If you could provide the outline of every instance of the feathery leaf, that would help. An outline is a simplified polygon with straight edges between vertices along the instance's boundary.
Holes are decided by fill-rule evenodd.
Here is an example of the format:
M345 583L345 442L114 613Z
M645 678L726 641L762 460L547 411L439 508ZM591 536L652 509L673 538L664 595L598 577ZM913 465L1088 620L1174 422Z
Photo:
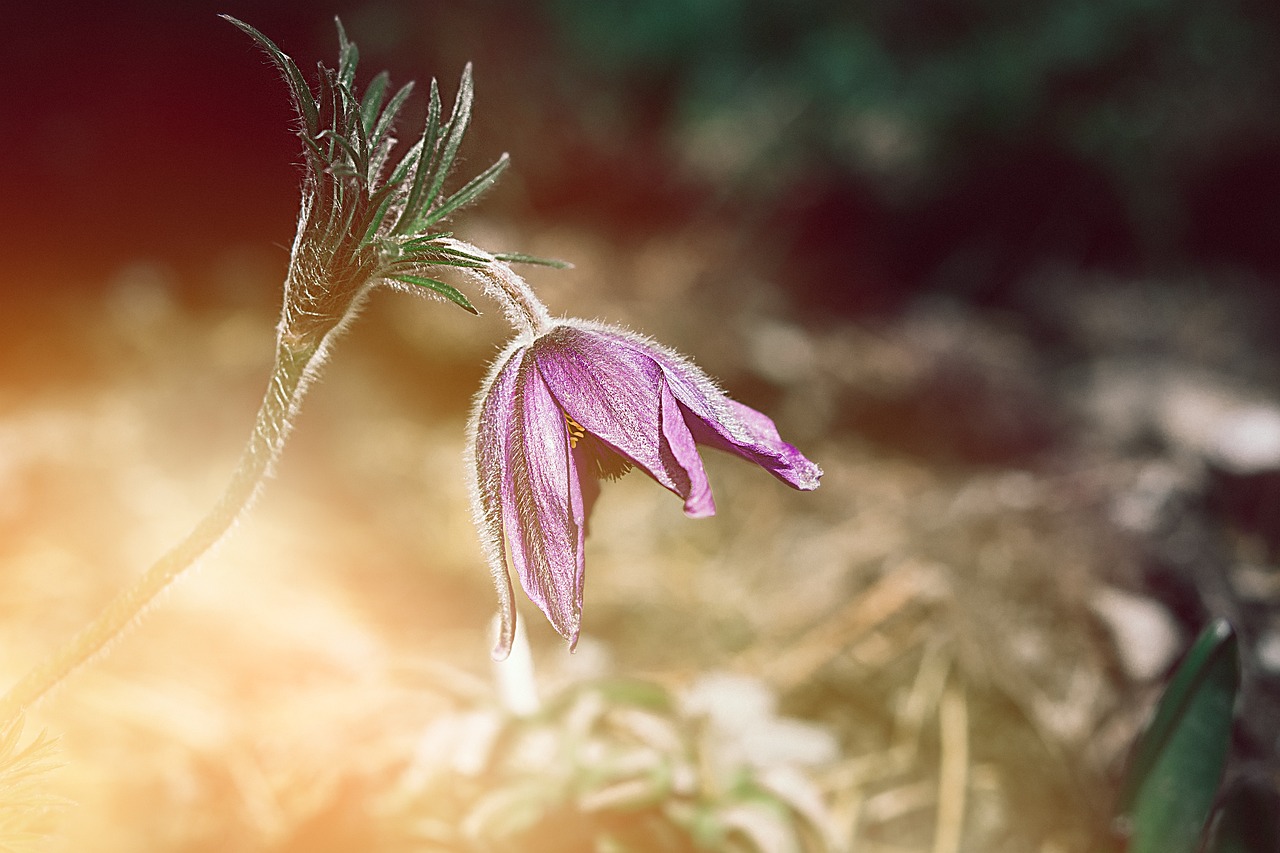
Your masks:
M573 265L569 262L557 259L544 258L537 256L521 253L496 253L493 258L508 263L515 263L545 266L560 269L570 269Z
M452 167L463 137L469 126L473 96L472 66L468 62L464 68L452 112L447 127L447 135L437 161L432 163L433 180L423 207L429 209L441 192L445 180Z
M417 275L395 273L385 277L424 288L435 292L473 314L478 314L478 311L462 293L452 286L444 282L434 279Z
M430 225L441 220L457 209L473 201L493 186L497 179L509 164L509 157L505 152L495 163L474 178L438 206L419 222L415 224L414 230L424 225Z
M304 121L308 135L315 135L319 125L317 104L302 74L291 58L280 50L272 40L252 26L229 15L219 16L239 28L256 41L283 73L292 95L297 110Z
M361 106L362 125L366 139L372 144L374 127L377 120L384 96L390 81L389 74L385 70L378 73L370 82L366 90Z

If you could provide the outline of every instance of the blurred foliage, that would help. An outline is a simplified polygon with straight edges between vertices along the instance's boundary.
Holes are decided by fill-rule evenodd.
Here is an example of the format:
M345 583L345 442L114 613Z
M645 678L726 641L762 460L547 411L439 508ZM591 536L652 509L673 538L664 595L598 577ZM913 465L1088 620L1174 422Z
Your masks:
M405 835L392 848L437 851L579 851L595 853L659 850L683 851L716 850L731 853L803 853L835 849L832 820L821 793L801 770L803 765L832 759L837 745L821 727L777 715L774 695L763 682L738 676L706 674L682 696L654 683L624 679L601 679L569 685L532 716L521 717L483 701L436 720L422 736L414 761L405 769L396 792L381 809Z
M911 2L818 0L798 6L773 0L551 0L552 15L586 76L614 85L666 93L673 103L672 128L682 134L694 162L753 189L778 190L799 172L868 183L884 202L918 206L943 193L975 167L1012 158L1015 151L1049 152L1103 175L1121 201L1138 245L1161 253L1186 230L1184 198L1200 177L1278 137L1273 107L1280 85L1280 20L1273 6L1241 0L1204 4L1181 0L933 0Z
M19 717L5 722L0 728L0 852L13 853L33 848L48 831L52 816L68 804L43 789L46 775L56 767L55 741L42 732L23 745L23 719Z

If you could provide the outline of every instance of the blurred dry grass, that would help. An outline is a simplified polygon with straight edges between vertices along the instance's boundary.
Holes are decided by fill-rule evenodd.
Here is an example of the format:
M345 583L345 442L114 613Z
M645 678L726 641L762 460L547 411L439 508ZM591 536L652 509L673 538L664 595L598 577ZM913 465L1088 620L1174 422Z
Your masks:
M591 524L584 648L572 658L539 618L526 618L549 687L591 674L639 675L678 689L717 669L759 677L781 698L783 712L829 728L841 745L841 758L810 771L832 817L831 835L854 851L1085 851L1097 840L1108 777L1138 713L1086 602L1099 580L1123 569L1124 554L1101 519L1101 477L1085 463L1037 469L948 466L872 444L846 424L848 402L919 382L938 355L919 327L805 326L787 319L768 284L724 274L725 236L710 232L661 239L624 258L577 231L513 236L480 221L474 241L574 259L576 270L534 274L549 305L639 328L691 354L739 396L774 413L782 431L827 470L817 494L798 494L726 456L707 459L720 513L704 523L683 520L678 502L637 474L607 486ZM415 849L391 840L385 811L431 724L485 695L491 588L474 540L461 470L462 425L471 392L504 334L499 322L386 294L378 294L311 395L277 476L240 530L123 639L38 708L27 724L56 734L64 767L46 777L50 793L71 800L45 850L114 851ZM100 300L68 305L32 296L26 317L40 354L10 348L8 374L46 377L0 389L0 675L14 680L180 535L217 496L248 426L269 365L276 284L270 262L236 284L238 297L182 303L162 270L141 266L121 273ZM995 366L1017 358L986 330Z

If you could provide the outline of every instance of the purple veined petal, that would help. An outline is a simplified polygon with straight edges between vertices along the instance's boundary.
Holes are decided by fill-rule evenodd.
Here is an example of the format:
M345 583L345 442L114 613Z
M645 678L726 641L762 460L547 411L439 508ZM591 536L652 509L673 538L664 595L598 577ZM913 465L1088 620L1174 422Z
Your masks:
M532 350L538 369L565 412L586 430L647 472L653 479L685 500L685 513L697 517L714 512L704 469L693 439L677 409L663 409L664 380L661 368L647 353L629 346L620 346L618 340L605 332L563 325L539 339Z
M715 505L708 479L696 445L696 441L686 422L684 414L678 402L671 392L666 381L661 381L660 386L660 405L662 416L662 429L665 446L689 477L689 490L685 500L685 514L695 518L714 516Z
M690 427L698 442L732 453L757 464L796 489L808 491L818 488L822 472L821 468L806 457L794 446L782 440L772 420L762 413L726 397L722 400L729 413L716 419L701 418L695 413L696 422Z
M512 421L516 372L510 364L524 354L523 348L511 347L495 363L484 385L484 396L477 401L469 427L473 454L470 467L474 510L482 544L498 592L500 621L499 632L492 654L495 659L505 659L509 654L514 637L516 616L511 579L505 554L505 530L510 529L514 521L505 510L513 504L507 469L509 427Z
M782 439L772 419L760 412L730 398L699 368L673 352L654 346L652 350L653 358L661 367L672 392L689 414L690 428L698 442L737 455L762 467L787 484L801 490L812 490L818 487L822 471L796 448Z
M532 358L526 357L519 365L516 381L513 432L508 445L508 477L514 497L515 526L508 526L512 557L526 593L543 611L560 634L575 644L579 633L584 570L583 533L583 500L564 413L545 383Z
M667 384L688 415L686 419L697 442L732 453L759 465L787 484L802 490L812 490L818 487L822 471L794 446L782 440L773 421L764 414L729 398L706 373L677 353L645 338L631 333L594 324L582 323L582 328L609 337L617 350L629 352L631 358L645 357L660 366Z

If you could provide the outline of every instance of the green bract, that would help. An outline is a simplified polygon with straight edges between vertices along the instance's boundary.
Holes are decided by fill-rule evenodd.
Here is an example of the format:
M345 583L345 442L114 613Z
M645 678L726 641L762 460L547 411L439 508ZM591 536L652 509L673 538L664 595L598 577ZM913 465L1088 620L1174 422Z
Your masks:
M396 158L394 125L414 86L409 82L387 97L391 82L385 71L375 76L361 96L354 82L359 53L338 21L340 56L336 70L320 65L317 91L313 92L293 60L256 28L230 16L222 16L252 37L282 72L301 121L300 131L307 168L303 191L303 213L294 247L294 263L320 266L317 276L329 282L359 288L378 279L422 287L476 314L476 309L458 289L425 273L432 267L482 268L490 259L463 253L446 242L451 234L435 227L449 215L478 198L493 185L509 163L507 154L448 195L443 190L470 122L473 92L470 64L464 69L452 110L445 120L438 84L432 80L425 127L417 141Z

